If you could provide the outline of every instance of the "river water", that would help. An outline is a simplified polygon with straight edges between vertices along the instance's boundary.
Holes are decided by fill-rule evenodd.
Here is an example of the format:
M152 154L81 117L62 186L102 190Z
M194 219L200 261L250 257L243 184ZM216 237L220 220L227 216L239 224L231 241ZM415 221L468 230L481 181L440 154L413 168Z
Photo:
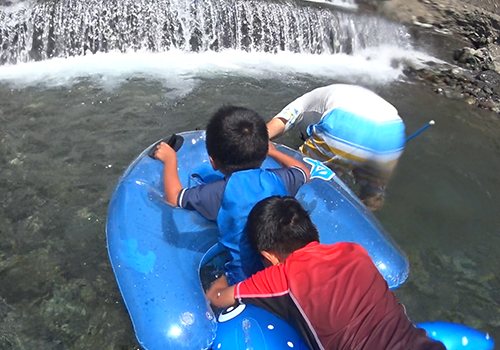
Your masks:
M350 54L323 55L285 52L270 53L228 49L216 52L163 51L109 52L0 66L0 261L0 349L138 349L131 323L117 287L107 256L105 226L108 204L115 185L126 167L150 144L171 133L204 128L209 117L221 104L230 103L255 109L267 120L294 98L316 87L333 83L357 83L373 89L397 107L410 133L433 118L437 124L409 142L387 192L386 206L375 215L409 256L411 267L409 280L395 292L414 322L439 320L463 323L490 333L495 339L500 340L500 178L500 144L497 115L438 95L423 86L405 81L397 61L402 58L419 62L432 59L432 53L378 43ZM279 141L297 147L299 140L290 134Z

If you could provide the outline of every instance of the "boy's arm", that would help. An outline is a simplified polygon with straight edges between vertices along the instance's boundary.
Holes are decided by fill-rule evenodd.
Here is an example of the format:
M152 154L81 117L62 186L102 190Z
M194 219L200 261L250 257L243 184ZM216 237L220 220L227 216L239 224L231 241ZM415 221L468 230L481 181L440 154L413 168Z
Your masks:
M177 164L177 158L176 153L166 142L161 142L158 146L155 153L155 157L164 163L163 176L163 180L165 193L166 197L166 201L170 204L174 206L178 206L177 200L179 193L182 189L182 186L178 175Z
M215 281L207 292L206 296L214 306L221 308L229 307L235 303L234 294L235 285L228 287L225 278L220 278Z
M295 166L301 168L304 172L306 176L306 182L308 182L310 177L310 172L308 167L302 162L292 157L281 152L276 149L273 143L269 142L269 150L268 155L279 163L282 167L290 167Z
M284 132L285 131L286 121L284 118L277 117L272 119L267 123L268 134L270 139L281 136Z

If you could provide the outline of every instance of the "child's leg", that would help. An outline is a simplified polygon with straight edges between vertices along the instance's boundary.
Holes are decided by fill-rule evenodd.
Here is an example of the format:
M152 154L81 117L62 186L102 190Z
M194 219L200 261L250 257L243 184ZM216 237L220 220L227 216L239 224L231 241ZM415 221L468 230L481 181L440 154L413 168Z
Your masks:
M379 209L383 206L385 199L385 190L388 177L381 174L381 172L369 166L361 166L353 169L353 173L356 182L360 187L359 199L364 203L369 210L374 211Z

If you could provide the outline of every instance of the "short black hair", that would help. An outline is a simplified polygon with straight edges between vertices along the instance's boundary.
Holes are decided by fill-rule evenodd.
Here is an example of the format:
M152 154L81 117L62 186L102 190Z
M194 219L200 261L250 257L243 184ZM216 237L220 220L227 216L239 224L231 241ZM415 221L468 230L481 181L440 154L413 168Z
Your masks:
M312 222L309 214L303 207L294 197L282 196L272 196L258 202L253 208L249 214L245 230L250 244L255 251L259 253L263 251L274 252L286 257L296 250L301 248L314 241L319 242L319 236L317 228Z
M254 111L246 108L228 105L220 108L211 118L207 126L206 133L206 147L209 155L223 173L232 173L236 171L259 168L268 155L269 138L266 124L262 117Z

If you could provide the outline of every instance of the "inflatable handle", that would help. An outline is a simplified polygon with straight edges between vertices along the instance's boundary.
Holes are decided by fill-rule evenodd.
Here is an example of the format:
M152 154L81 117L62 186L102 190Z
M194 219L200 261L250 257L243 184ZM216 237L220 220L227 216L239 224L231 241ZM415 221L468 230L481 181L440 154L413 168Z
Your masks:
M182 147L184 140L185 139L181 136L176 134L172 134L172 135L159 141L153 145L150 149L148 153L148 156L154 159L156 159L154 155L155 155L157 148L157 147L160 143L165 142L176 152Z
M464 325L448 322L435 321L437 322L431 322L416 324L417 328L422 328L426 330L430 338L440 341L444 344L447 350L465 350L469 349L478 350L494 350L494 342L488 334Z

